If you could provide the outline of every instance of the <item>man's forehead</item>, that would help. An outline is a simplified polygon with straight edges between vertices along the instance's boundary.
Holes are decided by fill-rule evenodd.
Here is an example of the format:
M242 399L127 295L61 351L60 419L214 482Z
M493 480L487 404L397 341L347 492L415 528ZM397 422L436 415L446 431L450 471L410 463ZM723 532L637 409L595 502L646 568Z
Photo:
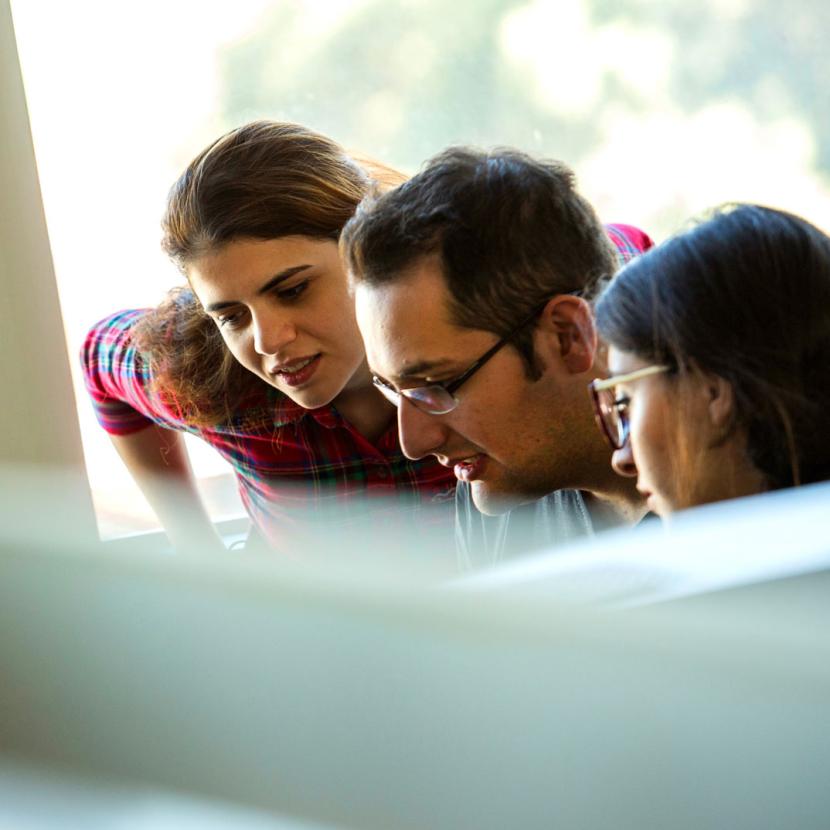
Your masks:
M406 334L413 336L428 330L430 326L453 326L450 308L450 295L438 263L434 263L431 258L425 258L388 281L380 283L358 283L355 289L355 297L359 315L374 328L397 335Z
M448 292L442 275L430 269L411 270L394 281L373 286L363 283L356 285L355 296L358 323L365 342L368 361L372 370L389 380L421 375L436 371L454 361L456 353L465 353L465 341L473 336L471 330L459 327L452 320Z

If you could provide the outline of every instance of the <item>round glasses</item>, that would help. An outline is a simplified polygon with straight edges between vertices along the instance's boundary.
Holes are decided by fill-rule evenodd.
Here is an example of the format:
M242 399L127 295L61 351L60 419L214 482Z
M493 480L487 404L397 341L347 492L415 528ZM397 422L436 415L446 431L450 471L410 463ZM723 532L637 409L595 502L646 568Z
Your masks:
M598 426L613 450L620 450L627 444L630 431L630 424L628 413L629 397L617 395L616 387L620 384L630 382L653 375L669 371L670 367L663 365L653 365L626 374L614 376L607 379L596 379L589 384L594 407L594 413Z
M404 397L418 409L428 414L437 415L443 415L453 410L457 406L458 401L448 386L437 384L412 388L398 391L382 379L375 376L372 383L384 396L388 400L396 406L400 407L401 397Z

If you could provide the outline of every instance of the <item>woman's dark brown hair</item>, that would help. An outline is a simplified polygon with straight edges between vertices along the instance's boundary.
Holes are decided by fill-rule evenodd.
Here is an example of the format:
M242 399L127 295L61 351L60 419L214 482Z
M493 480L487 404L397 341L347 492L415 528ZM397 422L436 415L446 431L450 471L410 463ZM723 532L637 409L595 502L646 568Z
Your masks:
M727 379L733 387L736 403L735 424L746 431L750 459L772 489L830 479L830 297L830 237L796 215L755 205L729 205L717 210L712 217L655 248L625 267L601 296L595 308L599 333L610 345L654 363L665 363L682 373L694 366Z
M298 124L258 121L233 130L212 143L193 160L171 189L164 218L162 247L184 273L190 262L217 250L232 240L247 238L268 240L293 235L338 241L341 230L373 183L396 184L403 179L391 170L367 161L356 162L335 142ZM267 384L239 364L228 351L213 320L207 316L188 287L173 289L163 303L145 316L136 331L136 344L152 370L153 392L195 426L210 426L229 421L239 402Z

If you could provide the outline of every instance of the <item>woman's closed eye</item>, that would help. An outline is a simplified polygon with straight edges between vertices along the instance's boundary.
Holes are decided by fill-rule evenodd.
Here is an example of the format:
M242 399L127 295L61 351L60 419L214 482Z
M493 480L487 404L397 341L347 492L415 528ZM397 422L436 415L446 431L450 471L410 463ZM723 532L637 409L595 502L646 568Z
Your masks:
M303 279L297 283L288 287L279 286L274 292L279 299L289 301L299 298L306 290L311 282L307 279Z
M246 314L245 310L240 309L240 310L235 311L215 317L216 321L220 328L226 327L232 329L237 328L241 325Z
M293 285L286 287L281 285L272 289L272 295L276 297L281 301L290 302L296 300L304 294L310 283L310 280L304 279ZM235 329L241 328L245 324L248 313L247 309L243 308L224 313L215 317L217 324L220 328Z

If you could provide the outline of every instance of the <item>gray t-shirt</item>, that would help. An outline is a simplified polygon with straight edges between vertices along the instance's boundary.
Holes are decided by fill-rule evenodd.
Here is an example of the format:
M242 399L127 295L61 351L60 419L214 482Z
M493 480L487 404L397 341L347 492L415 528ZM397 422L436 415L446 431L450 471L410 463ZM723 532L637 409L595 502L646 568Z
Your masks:
M553 546L587 535L593 535L594 529L582 493L576 490L563 490L555 491L534 502L522 505L502 515L486 516L474 506L469 483L459 482L456 489L456 513L455 528L456 548L460 569L468 570L491 566L497 562L521 555L537 548Z

